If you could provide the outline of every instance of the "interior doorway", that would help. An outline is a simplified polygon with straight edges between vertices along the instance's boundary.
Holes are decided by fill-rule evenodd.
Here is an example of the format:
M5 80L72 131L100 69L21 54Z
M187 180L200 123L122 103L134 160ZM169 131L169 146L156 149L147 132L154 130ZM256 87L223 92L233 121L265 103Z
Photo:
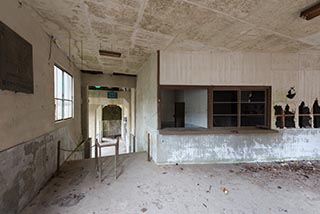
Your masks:
M176 102L175 105L175 111L174 115L175 121L175 127L185 127L185 103L183 102Z
M90 86L88 92L89 106L89 136L92 140L91 145L92 146L91 153L91 157L95 157L94 147L96 139L99 142L115 142L119 136L119 153L122 154L128 153L133 151L132 138L135 134L135 115L134 111L135 101L135 90L128 88L122 88L95 86ZM102 148L102 156L114 155L114 148L112 147Z

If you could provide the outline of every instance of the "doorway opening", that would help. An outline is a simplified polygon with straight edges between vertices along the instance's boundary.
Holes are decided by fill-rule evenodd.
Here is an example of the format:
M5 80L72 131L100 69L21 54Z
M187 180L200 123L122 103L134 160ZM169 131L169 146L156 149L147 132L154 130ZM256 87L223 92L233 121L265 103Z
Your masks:
M133 139L135 131L135 115L134 111L135 101L135 90L130 88L118 88L112 87L92 86L88 88L89 110L89 137L92 139L91 144L92 148L90 157L95 157L95 150L94 146L96 141L101 142L116 142L117 138L119 138L119 154L129 153L134 151ZM107 147L102 149L101 156L110 156L115 154L114 147Z

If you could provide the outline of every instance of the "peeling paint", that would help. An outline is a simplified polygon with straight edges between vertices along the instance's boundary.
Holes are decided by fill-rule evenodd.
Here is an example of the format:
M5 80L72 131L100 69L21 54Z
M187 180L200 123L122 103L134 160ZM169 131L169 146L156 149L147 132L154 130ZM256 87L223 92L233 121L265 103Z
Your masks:
M320 21L315 20L308 22L297 17L297 11L306 6L304 0L288 1L263 1L251 0L227 1L187 0L183 1L177 0L150 0L146 1L140 0L86 0L82 1L74 0L63 1L31 0L22 0L22 7L28 8L40 21L44 29L49 33L54 35L60 41L62 49L67 53L69 52L69 39L83 42L83 51L90 53L92 58L97 60L87 60L83 66L90 70L98 69L107 72L112 72L115 68L101 61L98 53L101 43L105 43L109 49L120 50L124 55L137 46L145 47L147 54L154 53L158 50L187 50L191 51L200 50L213 50L279 52L292 52L307 51L320 52L318 48ZM128 55L117 69L119 71L127 71L135 74L143 64L145 57L134 55ZM76 63L80 67L82 53L76 47L71 54ZM319 63L313 59L305 64L309 67L319 67ZM274 17L282 17L275 20ZM271 10L273 15L269 16Z
M300 106L299 107L299 115L309 115L307 116L299 116L299 127L302 128L310 128L311 126L311 117L309 116L310 114L310 109L306 106L304 102L301 102Z
M274 107L276 118L276 122L275 124L277 128L283 128L282 118L281 117L277 117L277 116L281 116L283 115L283 111L282 106L278 105L274 106Z
M297 127L295 125L295 113L294 111L290 111L290 108L288 104L285 107L284 113L285 115L285 127L288 128L293 128Z
M28 204L33 197L34 197L56 170L57 164L57 143L60 139L62 148L71 149L76 145L70 140L67 128L62 128L22 144L5 151L2 151L0 157L0 163L3 167L0 167L0 213L5 213L12 214L17 213ZM61 152L60 159L61 157L60 164L70 154L66 152Z
M293 88L292 86L288 92L287 97L287 98L292 99L295 97L296 93L294 86Z
M313 114L318 114L320 115L320 107L318 101L318 99L316 99L313 105ZM313 125L314 123L314 128L320 128L320 116L315 116L314 115L314 120Z
M157 158L156 163L161 164L188 163L199 163L226 162L258 162L288 160L295 160L320 159L320 145L318 140L320 136L320 130L300 129L280 130L279 133L261 134L250 134L228 135L224 134L208 135L159 135L160 142L157 146Z

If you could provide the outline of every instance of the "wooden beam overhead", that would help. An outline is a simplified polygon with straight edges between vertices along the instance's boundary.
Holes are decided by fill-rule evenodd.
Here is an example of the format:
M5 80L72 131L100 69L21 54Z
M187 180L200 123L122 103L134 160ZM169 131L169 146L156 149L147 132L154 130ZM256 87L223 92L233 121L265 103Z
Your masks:
M320 15L320 3L318 3L313 6L301 12L300 17L301 17L307 20L310 20Z

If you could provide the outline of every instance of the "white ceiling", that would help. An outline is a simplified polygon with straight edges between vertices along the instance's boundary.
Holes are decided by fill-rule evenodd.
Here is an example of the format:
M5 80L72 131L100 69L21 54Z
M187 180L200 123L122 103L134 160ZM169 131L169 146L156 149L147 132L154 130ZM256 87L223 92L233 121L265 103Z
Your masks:
M185 50L189 51L208 50L216 50L274 52L291 52L320 51L320 17L307 21L299 17L301 11L319 1L313 0L22 0L24 6L28 7L37 16L45 30L56 38L58 43L65 52L70 54L79 68L111 72L121 72L136 73L139 68L149 55L157 50ZM123 56L119 59L99 56L99 49L121 52Z

